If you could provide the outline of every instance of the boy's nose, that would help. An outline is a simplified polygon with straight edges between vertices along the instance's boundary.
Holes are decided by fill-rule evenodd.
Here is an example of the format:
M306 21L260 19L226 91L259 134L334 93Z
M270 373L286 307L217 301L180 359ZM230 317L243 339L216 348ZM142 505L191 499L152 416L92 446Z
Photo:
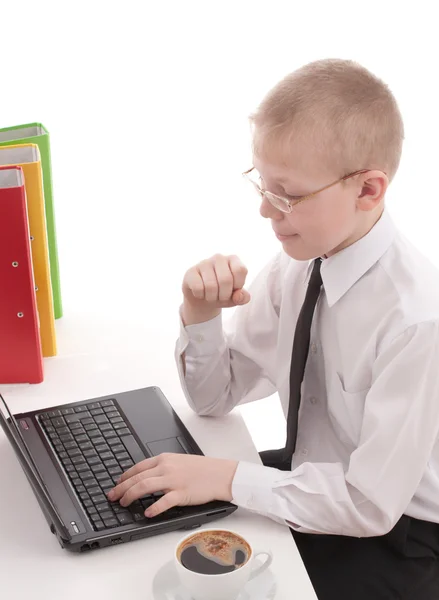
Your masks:
M260 209L260 213L263 218L271 219L277 221L283 219L283 213L274 207L266 198L262 198Z

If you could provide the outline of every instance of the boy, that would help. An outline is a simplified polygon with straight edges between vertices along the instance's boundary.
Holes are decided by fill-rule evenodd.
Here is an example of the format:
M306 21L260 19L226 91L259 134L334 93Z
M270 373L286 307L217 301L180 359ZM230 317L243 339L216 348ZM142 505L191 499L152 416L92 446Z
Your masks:
M144 461L127 472L111 497L126 504L148 492L164 489L165 493L148 514L156 514L171 506L225 498L289 526L320 600L439 599L439 273L396 229L384 205L386 190L398 170L404 134L401 116L393 95L383 82L352 60L323 60L308 64L285 78L268 94L252 118L254 166L248 173L261 197L261 215L270 220L283 249L258 276L248 292L244 287L247 272L237 257L214 256L187 271L183 284L182 327L176 355L183 387L191 407L200 415L222 416L238 405L279 392L287 423L287 443L284 449L260 453L264 465L180 455L164 455ZM239 305L226 329L222 327L221 309Z

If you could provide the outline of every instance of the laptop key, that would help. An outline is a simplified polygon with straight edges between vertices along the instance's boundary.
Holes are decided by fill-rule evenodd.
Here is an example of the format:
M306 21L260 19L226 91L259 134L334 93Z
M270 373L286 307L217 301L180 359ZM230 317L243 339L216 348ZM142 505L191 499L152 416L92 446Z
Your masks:
M94 526L97 531L100 531L105 529L106 528L103 522L99 520L99 521L94 522Z
M75 423L79 423L80 417L80 415L78 414L73 414L69 415L66 415L63 420L65 420L65 422L62 426L66 423L70 425L71 424Z
M62 414L60 410L56 410L54 411L50 411L48 414L49 417L51 418L60 417Z
M105 463L106 460L110 460L114 458L114 456L112 452L110 451L106 451L108 452L103 452L99 454L99 455L101 459Z
M123 460L125 461L120 461L120 467L124 470L126 470L132 467L135 464L130 460Z
M84 434L80 435L75 435L76 441L79 445L82 442L88 442L89 440L89 439L88 435Z
M115 424L125 423L124 422L122 418L122 417L119 416L117 417L110 418L110 422L115 426Z
M76 465L76 469L78 473L79 474L80 474L86 471L89 471L89 466L86 462Z
M112 406L114 405L114 401L112 400L105 400L100 402L102 407L108 406Z
M74 410L71 408L66 408L61 410L62 415L67 415L74 414Z
M75 441L72 441L64 443L64 447L66 450L70 450L74 449L78 447L77 443Z
M120 462L121 461L125 460L130 459L130 455L125 451L120 453L115 454L116 459Z
M78 494L82 493L86 493L86 488L82 485L78 485L76 488L76 490Z
M120 417L120 415L118 411L113 411L110 407L106 407L106 409L105 409L107 417L111 420L111 419L116 417Z
M88 470L80 473L80 478L84 481L88 479L93 479L93 474L91 470Z
M71 464L66 464L68 465L64 465L65 470L69 473L72 473L76 471L75 468L75 466Z
M102 520L114 518L114 514L112 511L108 510L99 513Z
M95 450L100 454L109 451L110 449L109 445L105 444L102 444L95 446Z
M98 429L94 429L96 430L89 431L88 436L89 434L90 439L93 441L94 438L101 438L101 433Z
M105 423L100 425L100 431L103 432L113 430L112 425L109 423Z
M120 475L116 475L112 477L112 479L114 483L114 484L118 484L117 483L120 477ZM122 474L122 471L121 472Z
M82 493L79 493L79 496L82 501L88 500L90 498L88 494L89 493L84 492L80 492Z
M99 464L95 464L91 465L91 470L96 474L102 472L106 472L106 468L105 467L102 463L97 463ZM90 460L89 458L89 464L91 464L91 461L95 460L95 458L91 458Z
M60 435L60 440L65 443L66 442L73 441L74 439L73 434L72 436L69 432L68 434Z
M113 482L108 476L104 479L99 479L97 476L97 478L102 489L107 488L111 489L114 487Z
M82 483L81 479L73 475L71 480L75 488L80 485L82 484Z
M80 448L83 452L87 450L93 449L93 444L89 441L85 442L79 443L79 446Z
M87 406L85 405L75 406L74 409L75 413L78 413L87 411Z
M126 428L120 429L117 432L120 437L126 436L127 435L131 435L131 433L129 429L125 427Z
M47 426L46 425L45 430L48 434L55 433L55 428L51 426ZM69 431L68 428L63 428L65 427L61 428L64 429L68 432ZM61 431L60 432L61 434Z
M80 452L79 448L74 448L76 449L68 450L68 455L72 458L81 455L81 450Z
M112 446L112 450L114 454L120 453L121 452L125 452L125 447L119 442L122 440L117 440L117 443L113 445Z
M76 438L82 435L86 434L86 430L79 424L79 427L76 428L71 432L74 437Z
M104 437L100 437L94 436L92 440L94 445L100 445L105 443L105 441Z
M91 499L88 499L83 501L83 505L87 508L92 507L93 505L93 503Z
M108 504L107 499L103 493L102 495L93 497L93 501L97 509L99 510L99 506L100 506L105 503Z
M119 524L124 525L133 523L133 518L129 512L121 512L116 515L117 518L119 522Z
M114 406L105 406L107 407L103 407L103 409L107 415L108 417L111 413L115 413L116 416L120 416L118 411L116 407Z
M99 482L108 480L108 474L106 470L104 470L96 474L96 478Z
M86 424L85 423L84 428L86 431L90 431L98 429L98 426L93 422L94 423Z
M113 517L112 519L108 519L104 520L104 523L106 527L111 528L119 526L119 523L116 518Z
M70 424L69 425L70 430L73 434L74 436L75 432L76 431L82 431L83 428L79 420Z
M96 510L100 513L107 511L111 509L111 507L108 501L103 496L104 500L101 502L97 503L96 500L96 496L94 499Z
M89 457L88 460L88 464L91 466L95 466L101 464L102 464L100 460L99 456L95 456L93 457Z
M104 412L102 408L98 408L90 410L90 414L94 416L100 415L104 414Z
M97 409L101 408L101 406L99 402L95 402L95 403L88 404L87 407L89 411L94 410L92 409Z
M58 457L62 460L66 460L68 459L68 455L67 452L63 451L61 452L59 452Z
M58 434L60 436L66 434L70 434L70 430L69 427L65 426L66 427L61 427L56 430ZM49 433L54 432L55 430L53 427L47 427L46 430Z
M115 459L112 459L104 461L104 465L109 469L109 468L117 466L118 463L117 462Z
M99 424L108 423L108 420L106 416L104 415L99 415L94 418L95 423Z
M114 423L113 427L116 431L120 429L126 428L126 424L121 420L121 422L118 422Z
M83 480L83 484L87 489L88 491L92 488L98 485L98 483L96 479L94 478L92 479L88 479L84 481Z
M89 515L93 515L97 514L97 510L93 504L92 506L87 508L87 511Z
M115 467L111 467L108 469L108 473L112 476L118 476L123 473L122 468L121 470L119 466L113 466Z
M78 465L84 463L85 463L85 458L81 455L80 455L72 458L71 461L73 464Z
M95 450L93 449L89 449L91 450L86 450L83 454L86 458L91 457L97 456L97 454Z
M88 414L88 416L82 415L81 418L81 423L83 426L88 425L94 423L94 421L92 417Z
M118 435L112 428L111 430L105 431L104 430L103 434L107 441L109 438L113 438L117 436ZM109 441L108 443L110 443Z
M99 495L102 493L101 488L97 486L96 486L88 489L88 492L91 497Z

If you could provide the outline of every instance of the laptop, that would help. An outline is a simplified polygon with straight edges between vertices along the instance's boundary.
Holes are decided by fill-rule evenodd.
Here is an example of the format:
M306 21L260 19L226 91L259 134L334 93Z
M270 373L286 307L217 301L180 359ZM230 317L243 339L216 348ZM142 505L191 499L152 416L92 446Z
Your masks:
M0 423L20 462L52 532L57 538L62 548L75 552L84 552L127 542L175 530L190 530L233 513L238 506L224 501L215 501L202 505L172 508L153 518L144 517L144 511L164 493L159 492L142 498L125 509L117 502L109 503L106 493L113 487L122 473L140 460L166 452L204 455L158 386L140 389L31 412L13 415L0 394Z

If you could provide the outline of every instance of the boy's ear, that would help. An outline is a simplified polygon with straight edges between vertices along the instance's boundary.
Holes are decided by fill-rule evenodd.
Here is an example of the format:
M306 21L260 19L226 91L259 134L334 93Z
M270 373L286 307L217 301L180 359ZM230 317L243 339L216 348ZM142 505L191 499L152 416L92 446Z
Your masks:
M367 211L373 210L381 202L384 197L389 184L387 176L384 172L377 170L372 170L365 174L365 177L362 183L360 184L361 188L357 200L357 205L360 210Z

